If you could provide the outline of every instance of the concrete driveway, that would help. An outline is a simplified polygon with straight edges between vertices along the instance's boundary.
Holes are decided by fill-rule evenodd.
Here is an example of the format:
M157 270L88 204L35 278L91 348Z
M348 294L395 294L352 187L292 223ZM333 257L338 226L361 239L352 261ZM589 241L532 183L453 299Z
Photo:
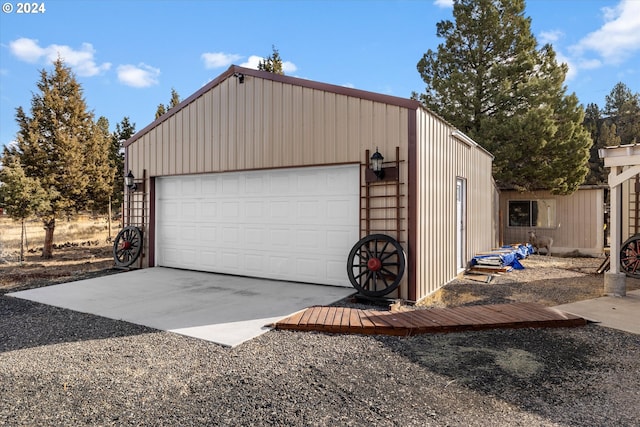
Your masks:
M270 330L266 325L312 305L327 305L355 293L352 288L294 283L157 267L154 267L7 294L9 296L137 324L194 337L233 347Z

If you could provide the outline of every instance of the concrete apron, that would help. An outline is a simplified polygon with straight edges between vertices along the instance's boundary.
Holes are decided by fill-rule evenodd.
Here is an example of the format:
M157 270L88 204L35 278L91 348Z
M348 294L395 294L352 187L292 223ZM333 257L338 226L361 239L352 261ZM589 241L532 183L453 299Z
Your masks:
M155 267L7 294L9 296L137 324L206 340L226 346L233 347L271 330L267 325L312 305L327 305L355 293L354 288L305 284L216 274L159 267Z
M590 321L596 322L603 326L620 330L636 334L640 334L640 290L634 290L626 293L625 297L615 296L605 296L598 298L566 304L554 307L562 311L582 317Z

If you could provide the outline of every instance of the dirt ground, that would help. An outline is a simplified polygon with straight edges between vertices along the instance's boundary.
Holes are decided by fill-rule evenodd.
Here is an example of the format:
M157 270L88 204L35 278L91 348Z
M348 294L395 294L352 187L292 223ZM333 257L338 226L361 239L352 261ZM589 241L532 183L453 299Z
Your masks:
M422 301L418 305L436 307L448 307L479 304L491 304L515 302L533 302L548 306L554 306L604 296L604 275L596 273L604 258L590 257L566 257L531 255L520 261L525 268L494 276L489 283L482 283L465 278L460 278L451 282L434 294ZM626 286L628 291L640 289L640 279L627 277Z
M54 233L54 259L46 260L41 257L44 232L40 223L35 221L27 224L28 244L25 248L24 261L20 263L20 224L3 217L0 221L0 294L8 292L89 278L97 275L112 274L119 271L114 268L113 253L113 245L109 238L108 227L104 218L81 218L68 222L59 222ZM115 238L119 228L113 226L110 237Z
M490 304L514 302L535 302L548 306L553 306L603 296L603 275L595 273L602 262L602 258L568 258L533 255L521 261L525 269L494 276L490 283L481 283L465 278L461 278L453 281L431 296L422 301L417 305L431 307L449 307L476 304ZM56 246L53 260L44 260L37 249L27 253L23 263L18 262L18 252L0 251L0 294L20 290L117 273L123 271L114 268L112 243L102 239L68 242ZM627 278L627 291L640 289L640 279Z
M83 279L118 272L114 267L111 244L105 244L65 247L54 251L54 260L45 260L37 253L28 253L23 263L7 261L0 261L0 293L27 289Z

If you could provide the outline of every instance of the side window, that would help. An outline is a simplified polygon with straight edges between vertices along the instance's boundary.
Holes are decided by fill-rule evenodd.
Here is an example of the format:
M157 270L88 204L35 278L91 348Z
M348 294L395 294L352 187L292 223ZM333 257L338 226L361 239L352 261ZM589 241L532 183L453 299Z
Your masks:
M532 201L532 212L536 213L532 217L532 226L543 228L554 228L556 223L556 200L552 199L542 199L538 200Z
M530 226L530 217L531 219L530 210L530 201L509 201L508 204L509 213L508 211L509 223L508 223L510 227L526 227Z
M513 227L527 227L554 228L556 221L556 200L552 199L539 199L535 200L512 200L508 201L508 226Z

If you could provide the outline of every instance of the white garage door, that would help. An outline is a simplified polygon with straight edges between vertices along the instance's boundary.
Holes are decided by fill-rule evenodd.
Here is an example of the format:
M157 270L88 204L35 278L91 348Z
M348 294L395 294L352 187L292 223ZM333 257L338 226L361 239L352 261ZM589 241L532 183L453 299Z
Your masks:
M156 183L156 265L213 272L304 282L345 286L351 286L346 274L346 263L349 251L359 238L359 166L342 166L287 169L157 178Z

